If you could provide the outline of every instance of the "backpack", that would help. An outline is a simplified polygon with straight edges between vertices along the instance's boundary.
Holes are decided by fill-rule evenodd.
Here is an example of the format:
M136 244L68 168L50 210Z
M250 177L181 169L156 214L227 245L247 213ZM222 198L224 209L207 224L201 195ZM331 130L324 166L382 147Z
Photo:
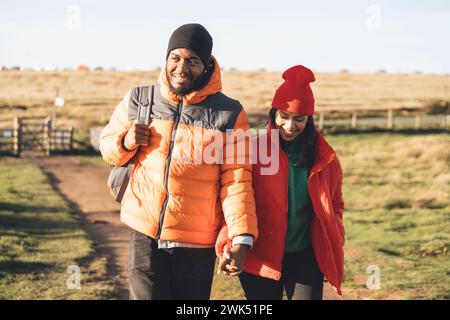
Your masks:
M142 124L149 125L150 123L154 94L154 85L150 86L143 86L132 89L128 114L128 121L137 120L137 124ZM122 200L135 166L135 158L139 151L138 149L134 155L125 165L118 167L113 167L108 178L107 184L110 190L110 192L116 202L121 203ZM137 95L138 99L134 99Z

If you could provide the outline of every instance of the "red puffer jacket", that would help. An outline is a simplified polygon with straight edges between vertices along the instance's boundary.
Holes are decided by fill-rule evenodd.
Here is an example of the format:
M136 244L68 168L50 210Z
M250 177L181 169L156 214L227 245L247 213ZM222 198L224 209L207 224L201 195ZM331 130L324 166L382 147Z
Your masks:
M338 294L341 294L341 287L344 271L344 251L345 233L342 219L344 204L342 193L342 171L340 163L335 152L319 132L317 132L316 161L310 173L308 184L308 188L314 211L314 215L311 224L311 234L314 253L321 272L335 288ZM288 183L289 165L287 156L280 147L279 158L279 169L276 175L261 175L261 168L268 167L272 164L263 165L259 159L257 164L253 165L252 171L258 221L259 237L255 242L253 248L247 254L244 265L244 271L253 274L277 280L281 278L281 272L287 224L288 198ZM216 243L216 254L222 256L224 245L230 242L227 236L227 227L223 226ZM267 133L270 142L270 127ZM260 137L258 137L258 146Z

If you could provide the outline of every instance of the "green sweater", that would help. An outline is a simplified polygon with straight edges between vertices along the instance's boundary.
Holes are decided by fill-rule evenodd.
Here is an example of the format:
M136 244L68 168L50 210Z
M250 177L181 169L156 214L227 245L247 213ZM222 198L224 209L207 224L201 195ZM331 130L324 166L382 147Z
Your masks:
M284 143L283 148L287 154L289 162L288 189L288 222L285 243L285 252L288 253L303 250L311 245L311 237L310 226L313 215L313 210L308 191L308 184L309 170L304 164L304 153L298 152L298 139L290 143Z

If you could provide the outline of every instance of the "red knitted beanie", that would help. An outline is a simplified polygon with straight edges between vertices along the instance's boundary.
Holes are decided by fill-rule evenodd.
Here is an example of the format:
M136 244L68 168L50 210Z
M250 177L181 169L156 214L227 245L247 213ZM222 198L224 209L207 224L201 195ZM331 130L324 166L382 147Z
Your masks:
M272 101L272 107L274 108L304 115L314 115L314 98L313 93L310 87L310 83L315 81L315 76L311 70L301 65L297 65L286 70L282 76L285 81L277 90Z

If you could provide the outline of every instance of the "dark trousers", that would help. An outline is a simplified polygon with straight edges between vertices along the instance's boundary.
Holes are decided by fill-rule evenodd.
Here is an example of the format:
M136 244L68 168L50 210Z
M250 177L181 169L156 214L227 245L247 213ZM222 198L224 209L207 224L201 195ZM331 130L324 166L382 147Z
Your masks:
M249 273L244 272L239 275L240 281L245 293L247 300L281 300L285 289L288 300L322 300L323 294L323 275L320 270L315 259L313 251L311 247L298 252L285 254L282 267L282 275L279 281L254 275Z
M214 248L183 248L159 249L156 241L152 238L133 230L130 236L128 270L129 268L130 299L137 300L162 300L181 299L186 300L191 299L208 300L210 297L215 261L216 257Z

